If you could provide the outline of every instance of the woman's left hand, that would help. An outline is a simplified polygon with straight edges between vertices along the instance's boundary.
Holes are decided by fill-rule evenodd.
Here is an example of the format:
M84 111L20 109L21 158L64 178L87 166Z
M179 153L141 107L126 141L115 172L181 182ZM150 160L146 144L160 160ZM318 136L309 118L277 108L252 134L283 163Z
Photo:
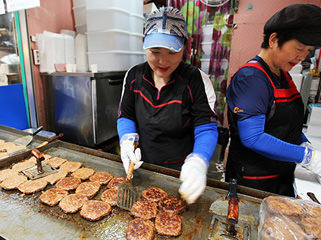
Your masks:
M180 179L182 183L179 189L179 192L184 200L189 204L194 203L203 192L206 186L207 166L206 162L202 158L199 154L191 153L186 158L185 162L182 167L180 175Z

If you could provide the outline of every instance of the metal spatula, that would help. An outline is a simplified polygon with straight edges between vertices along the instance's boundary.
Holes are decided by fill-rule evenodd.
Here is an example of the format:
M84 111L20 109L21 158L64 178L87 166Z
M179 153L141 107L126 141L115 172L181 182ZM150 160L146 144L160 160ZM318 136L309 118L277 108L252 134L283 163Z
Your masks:
M131 162L130 163L126 178L126 182L122 183L121 182L118 186L117 197L117 206L123 209L130 211L132 207L132 205L136 202L138 197L138 193L136 189L132 184L132 177L135 163Z
M32 142L34 136L42 130L44 128L41 126L38 128L32 133L26 136L21 137L13 141L14 143L27 146Z

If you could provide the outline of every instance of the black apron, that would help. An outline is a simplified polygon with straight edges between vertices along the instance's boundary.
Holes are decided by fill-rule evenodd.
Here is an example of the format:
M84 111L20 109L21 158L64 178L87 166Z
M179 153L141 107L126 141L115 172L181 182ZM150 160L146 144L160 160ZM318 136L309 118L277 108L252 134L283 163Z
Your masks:
M249 187L282 195L294 196L294 191L293 187L294 177L295 163L278 161L267 158L243 146L238 135L236 127L236 118L229 109L229 118L231 133L231 141L227 163L225 180L227 181L231 178L237 178L239 184ZM265 73L269 80L274 90L274 104L269 114L267 114L264 132L269 134L283 141L293 144L299 145L301 142L302 127L304 118L304 106L301 97L288 73L283 72L290 88L284 89L280 89L276 88L271 78L261 66L256 62L250 62L241 67L254 67L259 69Z
M142 152L142 160L146 162L174 169L180 170L187 155L193 151L194 141L194 129L190 120L190 113L182 106L183 102L183 94L186 89L187 83L187 79L186 74L191 74L187 71L183 74L183 78L178 79L174 73L169 85L164 87L170 87L159 100L152 94L155 92L155 87L142 79L142 74L136 74L136 84L140 92L138 97L136 97L136 103L135 108L138 127L138 132L140 136L140 145ZM151 78L151 76L145 76L145 78Z

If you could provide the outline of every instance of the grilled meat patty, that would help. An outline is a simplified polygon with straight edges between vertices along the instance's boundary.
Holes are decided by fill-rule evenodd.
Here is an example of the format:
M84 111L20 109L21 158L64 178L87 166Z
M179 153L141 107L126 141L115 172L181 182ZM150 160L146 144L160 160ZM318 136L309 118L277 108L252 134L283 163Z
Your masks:
M108 183L113 179L113 175L107 172L95 172L91 177L90 175L89 180L93 182L97 182L101 184L102 185L104 185Z
M95 170L90 168L87 168L83 167L85 168L80 168L76 170L76 171L71 174L71 176L78 178L82 180L86 180L95 173Z
M106 202L112 206L116 206L117 204L117 191L119 190L115 189L108 189L102 193L101 198L102 201Z
M64 197L68 195L68 193L66 190L55 188L51 188L53 189L48 189L47 191L43 192L42 193L39 197L40 202L44 203L45 204L50 206L54 206L58 204Z
M80 185L81 181L80 179L72 177L65 177L57 182L55 186L58 188L68 191L74 190L75 189Z
M108 203L98 200L87 200L82 207L81 212L80 210L80 215L84 218L91 221L96 221L109 214L112 208L111 207Z
M130 211L133 216L138 217L145 219L148 219L155 218L157 213L157 206L156 202L150 201L138 201L134 203Z
M146 200L153 201L157 202L163 199L169 195L163 190L157 187L152 187L147 189L146 189L142 191L142 195Z
M59 207L61 208L64 213L74 213L81 209L81 208L86 201L88 201L88 199L86 196L78 194L72 194L65 196L59 203Z
M25 194L31 194L44 189L47 185L48 183L45 179L41 178L34 180L30 180L26 182L25 182L18 186L18 190Z
M168 212L161 212L163 213L158 213L155 220L155 228L158 234L168 236L179 236L182 232L182 220L180 216L179 215Z
M78 194L84 195L90 199L91 198L97 194L99 192L100 188L101 185L99 183L95 182L83 182L77 187L75 193Z
M186 203L180 199L176 197L172 196L168 196L166 197L160 201L158 205L160 209L161 209L165 212L169 212L177 214L180 214L185 211L186 207Z
M117 189L119 184L125 182L126 182L126 178L124 177L117 177L113 178L108 184L107 187L111 189Z
M135 218L134 220L130 221L128 228L126 232L126 236L127 240L153 240L154 238L154 225L150 220L146 220L141 218Z

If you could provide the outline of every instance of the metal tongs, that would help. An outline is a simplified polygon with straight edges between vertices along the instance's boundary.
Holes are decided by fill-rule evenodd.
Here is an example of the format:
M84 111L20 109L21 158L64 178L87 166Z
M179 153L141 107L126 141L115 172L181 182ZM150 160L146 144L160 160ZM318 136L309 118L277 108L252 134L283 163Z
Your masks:
M238 202L239 204L239 200L237 194L237 180L235 179L230 179L229 186L229 191L226 197L226 200L229 200L228 205L227 224L227 229L226 227L227 232L233 236L237 235L236 234L235 226L238 222L239 207Z

